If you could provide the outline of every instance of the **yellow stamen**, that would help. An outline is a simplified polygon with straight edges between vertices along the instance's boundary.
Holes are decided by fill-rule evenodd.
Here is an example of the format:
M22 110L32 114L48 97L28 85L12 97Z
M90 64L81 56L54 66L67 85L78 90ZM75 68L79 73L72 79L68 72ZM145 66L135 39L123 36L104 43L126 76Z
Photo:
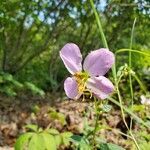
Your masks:
M86 82L89 76L86 72L76 72L78 73L74 74L74 78L75 78L78 84L78 91L79 93L83 93L85 90L86 86Z

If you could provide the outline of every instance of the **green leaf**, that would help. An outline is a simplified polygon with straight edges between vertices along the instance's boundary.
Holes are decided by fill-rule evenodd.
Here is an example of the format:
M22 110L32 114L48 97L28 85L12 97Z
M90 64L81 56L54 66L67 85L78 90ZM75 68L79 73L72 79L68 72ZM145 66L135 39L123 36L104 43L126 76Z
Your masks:
M131 107L132 110L137 112L142 111L146 108L145 107L144 105L133 105L132 109Z
M26 125L25 127L35 132L39 131L38 130L38 126L37 125L29 124L30 125Z
M0 76L0 83L3 83L3 78L4 77Z
M146 53L144 49L144 51L139 50L127 49L118 49L120 50L116 50L115 54L116 52L116 54L122 52L129 52L127 51L132 52L138 53L149 57L150 57L149 51L148 53L146 50Z
M142 144L140 144L140 146L141 150L149 150L150 148L150 142L142 142Z
M100 145L100 150L125 150L125 149L115 144L109 143L103 143L101 144Z
M109 143L107 143L108 146L110 150L125 150L125 149L115 144Z
M70 132L63 132L65 133L61 133L62 137L66 138L70 138L73 134Z
M16 80L12 80L12 82L14 85L15 86L19 88L23 88L23 84L22 84Z
M15 150L24 150L28 145L29 141L33 135L35 133L28 133L30 132L26 133L20 136L17 140L15 144Z
M12 75L10 74L4 74L3 78L8 81L13 81L14 80Z
M53 135L58 135L59 133L59 131L55 129L51 128L51 129L46 130L47 132Z
M82 142L81 141L83 137L78 135L72 135L71 138L71 140L76 143Z
M17 94L14 90L12 86L7 86L3 87L2 93L3 92L5 93L9 96L16 96Z
M79 145L79 149L82 150L92 150L89 144L90 143L88 143L83 139L82 139Z
M50 117L54 119L59 120L62 125L65 125L66 123L65 115L61 113L54 111L49 113Z
M71 136L71 140L76 146L77 144L77 147L81 150L91 150L91 148L88 141L87 141L81 136L77 135L73 135Z
M45 145L43 137L39 134L34 134L29 142L28 149L31 150L45 150Z
M112 106L107 104L105 104L102 106L102 110L105 112L109 112L112 108Z
M40 111L40 107L37 105L35 105L31 108L32 110L35 114L39 112Z
M34 93L32 94L37 94L41 96L44 96L45 94L45 92L41 89L37 87L37 86L32 83L29 82L25 82L24 84L27 89L32 91Z
M57 148L58 147L62 144L63 144L63 140L61 136L59 135L55 135L54 137Z
M72 133L70 132L63 132L65 133L61 133L62 138L64 146L65 145L69 145L70 139L72 135Z
M56 150L57 148L57 147L54 136L51 135L45 132L44 132L40 134L42 135L44 141L42 142L45 142L41 145L44 145L42 146L46 148L42 150ZM40 150L41 150L41 149L40 148Z

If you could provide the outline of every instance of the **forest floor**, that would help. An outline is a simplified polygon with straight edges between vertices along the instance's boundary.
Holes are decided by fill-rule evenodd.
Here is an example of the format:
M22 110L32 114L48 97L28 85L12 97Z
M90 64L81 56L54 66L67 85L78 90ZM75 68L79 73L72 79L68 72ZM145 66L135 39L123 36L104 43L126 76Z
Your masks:
M47 94L47 98L42 98L35 96L23 96L16 98L12 98L4 96L0 96L0 150L13 150L13 147L18 136L26 131L25 125L30 124L35 124L44 129L48 127L57 129L61 132L66 131L71 131L72 133L81 135L84 130L84 126L86 121L88 122L89 126L93 126L95 121L95 114L93 108L93 102L86 102L67 100L60 98L56 98L59 97L54 95L52 96ZM103 126L99 132L101 138L106 140L109 142L117 144L125 148L130 150L133 143L131 140L121 133L127 133L127 130L123 123L119 107L114 107L111 111L107 113L103 113L100 117L100 124ZM136 132L140 130L140 125L133 121L133 133L136 133L137 139L140 135ZM130 118L126 115L127 123L130 123ZM54 118L52 114L57 114ZM104 126L109 128L103 128Z

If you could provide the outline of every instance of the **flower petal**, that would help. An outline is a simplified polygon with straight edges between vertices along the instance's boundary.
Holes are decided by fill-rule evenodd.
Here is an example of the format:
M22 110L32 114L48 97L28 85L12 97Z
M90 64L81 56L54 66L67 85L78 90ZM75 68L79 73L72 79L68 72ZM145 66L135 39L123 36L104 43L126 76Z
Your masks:
M107 49L103 48L93 51L89 54L88 55L85 59L83 66L84 70L88 72L92 76L97 76L101 75L101 76L106 74L109 69L111 68L114 63L115 60L114 55L112 52Z
M67 44L62 48L60 52L60 56L63 61L65 66L71 74L73 74L82 70L82 64L81 66L82 59L82 55L81 55L79 47L75 44L73 43L69 43Z
M100 76L98 77L92 77L87 80L86 87L99 98L102 99L104 99L108 97L108 93L109 95L114 89L114 87L111 81L105 77L104 76Z
M73 78L69 77L65 80L64 85L64 89L67 96L68 97L72 99L77 99L82 95L80 94L79 94L78 90L78 86L76 80Z

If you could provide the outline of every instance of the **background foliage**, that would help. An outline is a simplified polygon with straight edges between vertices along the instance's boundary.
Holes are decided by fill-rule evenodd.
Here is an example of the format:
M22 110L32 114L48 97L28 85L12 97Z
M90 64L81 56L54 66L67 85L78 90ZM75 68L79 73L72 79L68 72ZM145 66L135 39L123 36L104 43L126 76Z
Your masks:
M59 51L63 45L69 42L74 42L79 46L83 54L87 53L91 50L99 48L103 46L100 40L97 26L90 4L88 0L73 1L69 0L27 0L25 1L13 0L2 1L0 8L0 71L5 73L12 74L16 80L24 84L24 82L31 82L40 88L46 91L56 91L61 88L63 80L67 72L59 58ZM104 31L110 48L114 53L117 49L124 48L129 48L131 29L134 19L137 18L134 36L133 49L136 49L149 52L149 43L150 39L149 34L149 28L150 24L149 20L150 10L150 4L149 0L95 0L95 5L99 13L101 14ZM146 56L136 55L134 53L132 61L136 72L137 69L140 77L148 83L150 82L146 72L143 69L147 70L150 63ZM124 65L128 56L127 53L123 53L118 56L118 66Z

